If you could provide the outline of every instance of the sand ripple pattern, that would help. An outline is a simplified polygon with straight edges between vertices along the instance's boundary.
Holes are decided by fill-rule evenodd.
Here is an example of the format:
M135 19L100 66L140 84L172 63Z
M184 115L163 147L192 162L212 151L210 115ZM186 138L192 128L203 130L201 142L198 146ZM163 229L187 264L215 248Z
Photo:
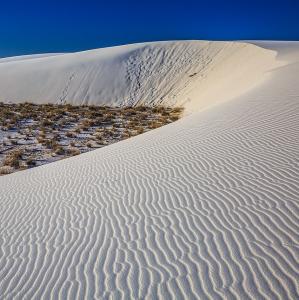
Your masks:
M274 96L266 86L241 99L224 104L212 110L196 114L162 128L99 150L41 167L0 178L0 299L295 299L299 296L299 99L294 82L283 82L283 76L271 81L278 86Z

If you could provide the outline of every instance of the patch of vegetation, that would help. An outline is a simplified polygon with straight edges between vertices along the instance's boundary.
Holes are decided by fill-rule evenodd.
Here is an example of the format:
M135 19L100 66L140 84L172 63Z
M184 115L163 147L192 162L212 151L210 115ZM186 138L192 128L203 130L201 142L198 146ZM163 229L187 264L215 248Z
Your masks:
M143 106L119 108L115 107L100 106L79 106L46 104L38 105L30 103L14 104L8 104L0 103L0 175L8 174L22 169L35 167L46 163L93 150L148 131L170 123L179 119L182 113L182 108L150 107Z

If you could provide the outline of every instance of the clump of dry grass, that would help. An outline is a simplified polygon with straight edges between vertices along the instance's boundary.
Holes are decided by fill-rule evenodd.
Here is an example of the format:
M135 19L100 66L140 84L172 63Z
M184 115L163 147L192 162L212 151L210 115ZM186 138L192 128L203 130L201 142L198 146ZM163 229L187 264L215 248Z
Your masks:
M144 132L144 128L140 126L136 128L135 129L137 133L138 134L142 134Z
M55 145L57 146L53 147L54 153L57 155L61 155L65 154L65 149L60 145Z
M86 145L88 148L92 148L93 146L93 145L92 141L88 141L86 144Z
M76 137L76 133L72 131L69 131L64 135L69 138L73 138Z
M26 161L26 163L28 167L32 167L36 166L36 161L31 158L28 158Z
M160 127L161 125L161 123L156 121L152 121L149 125L148 128L151 129L155 129Z
M75 147L69 147L71 148L67 148L65 151L67 155L71 156L75 156L80 154L81 153L80 150Z
M51 149L55 149L58 145L57 141L54 139L46 139L43 141L43 145L48 148Z
M41 126L45 127L53 125L53 123L50 119L46 118L42 120L41 125Z
M78 127L74 129L74 132L79 133L81 133L81 129L82 128Z
M6 175L12 173L14 170L14 168L10 166L4 165L5 166L1 166L0 169L0 175Z
M17 150L12 151L8 154L5 157L3 161L3 165L5 166L9 166L18 169L20 166L20 159L22 159L23 151L21 149L17 149Z

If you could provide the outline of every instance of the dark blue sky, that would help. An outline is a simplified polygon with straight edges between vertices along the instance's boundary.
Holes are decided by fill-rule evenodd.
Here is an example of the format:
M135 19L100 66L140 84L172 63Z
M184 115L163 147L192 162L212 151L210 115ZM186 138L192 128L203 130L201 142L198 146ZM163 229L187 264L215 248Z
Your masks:
M66 52L137 42L159 40L192 39L212 39L216 40L239 39L299 40L299 0L270 1L266 0L232 1L219 0L191 1L161 1L154 0L150 1L110 0L103 1L89 0L84 1L74 0L41 0L37 1L29 0L0 0L0 57L23 54L47 52Z

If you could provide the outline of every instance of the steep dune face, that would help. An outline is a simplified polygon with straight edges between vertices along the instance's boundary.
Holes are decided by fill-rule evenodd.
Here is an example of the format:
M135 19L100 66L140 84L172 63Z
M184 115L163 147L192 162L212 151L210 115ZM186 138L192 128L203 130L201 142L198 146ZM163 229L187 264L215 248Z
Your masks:
M49 103L97 104L124 106L140 104L153 105L182 105L191 111L201 109L221 101L233 98L261 81L261 76L275 64L275 52L245 43L190 41L181 42L160 42L130 45L88 51L54 56L38 56L15 58L0 60L0 101Z
M253 299L299 299L299 188L299 87L297 83L299 70L299 44L290 57L284 54L284 59L288 59L288 65L275 69L267 81L233 100L193 114L167 126L101 149L55 163L0 178L0 299Z

